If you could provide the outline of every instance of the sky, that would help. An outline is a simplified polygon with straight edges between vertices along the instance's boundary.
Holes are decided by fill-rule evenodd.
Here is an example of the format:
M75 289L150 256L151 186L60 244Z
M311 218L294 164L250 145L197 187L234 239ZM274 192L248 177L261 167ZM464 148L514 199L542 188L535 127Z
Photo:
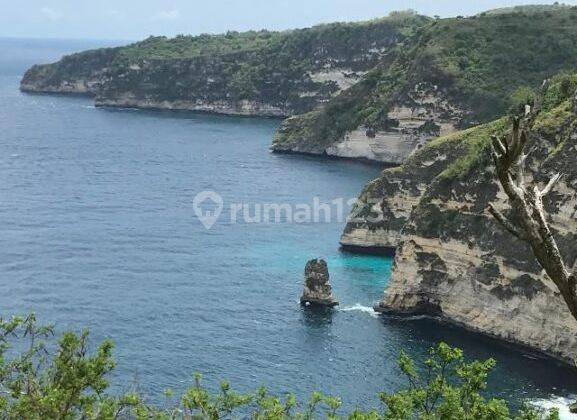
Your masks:
M410 1L392 0L88 0L0 0L0 37L129 40L137 40L152 35L173 36L179 34L219 33L229 30L267 29L278 30L312 26L319 23L366 20L387 15L390 11L412 9L429 16L438 15L444 17L473 14L493 8L525 4L546 4L554 1L508 0L415 0ZM568 4L577 5L577 0L564 2Z

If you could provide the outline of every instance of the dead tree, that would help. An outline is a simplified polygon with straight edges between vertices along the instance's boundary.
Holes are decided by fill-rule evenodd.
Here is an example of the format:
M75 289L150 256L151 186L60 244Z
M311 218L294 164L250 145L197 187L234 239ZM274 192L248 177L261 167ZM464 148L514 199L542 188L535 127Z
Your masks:
M524 176L524 164L526 157L524 152L529 136L528 127L532 119L531 115L527 115L524 119L514 118L512 132L501 138L492 136L493 157L499 182L508 197L511 210L508 218L490 204L488 210L501 225L513 235L529 244L538 262L559 290L573 317L577 320L577 272L571 273L565 263L548 223L543 204L543 198L550 192L561 177L559 173L552 177L543 189L536 185L528 185Z

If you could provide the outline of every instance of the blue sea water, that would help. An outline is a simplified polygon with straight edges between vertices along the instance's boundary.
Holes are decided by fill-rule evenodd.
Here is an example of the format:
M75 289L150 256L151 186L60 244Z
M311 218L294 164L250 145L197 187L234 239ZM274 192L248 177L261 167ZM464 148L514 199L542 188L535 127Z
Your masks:
M193 201L198 192L211 189L222 196L226 207L232 203L266 203L311 204L316 196L323 202L356 197L366 183L377 176L380 169L374 165L297 156L273 155L267 150L279 120L237 118L196 114L94 108L89 98L21 94L17 87L24 67L79 47L50 41L29 41L16 63L6 51L0 57L0 307L3 316L34 311L43 322L56 323L58 330L89 328L95 343L108 337L116 343L117 369L112 379L115 389L124 389L134 383L154 402L167 387L179 391L192 383L193 372L202 372L209 385L226 378L241 392L266 384L274 393L295 392L302 397L315 390L342 395L346 406L377 406L377 392L397 390L404 383L394 363L401 349L418 358L424 356L428 347L440 340L462 347L469 356L479 358L495 357L500 365L490 380L500 396L516 403L525 398L548 398L552 395L565 396L577 390L575 373L553 362L530 357L521 351L426 319L406 320L376 316L370 308L381 296L390 276L392 261L386 257L361 256L340 252L337 242L345 223L334 219L329 223L232 223L224 216L208 231L194 214ZM317 257L327 258L340 308L332 312L304 311L298 303L306 260ZM22 40L1 40L0 48L22 51Z

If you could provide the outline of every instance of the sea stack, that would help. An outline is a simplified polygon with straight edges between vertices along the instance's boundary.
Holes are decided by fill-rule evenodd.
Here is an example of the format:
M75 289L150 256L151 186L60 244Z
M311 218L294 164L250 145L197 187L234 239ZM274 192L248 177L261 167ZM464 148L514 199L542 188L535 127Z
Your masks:
M339 304L332 294L332 290L329 279L329 274L327 264L323 259L314 259L307 262L305 269L305 282L303 294L301 298L301 304L306 305L313 305L331 307L337 306Z

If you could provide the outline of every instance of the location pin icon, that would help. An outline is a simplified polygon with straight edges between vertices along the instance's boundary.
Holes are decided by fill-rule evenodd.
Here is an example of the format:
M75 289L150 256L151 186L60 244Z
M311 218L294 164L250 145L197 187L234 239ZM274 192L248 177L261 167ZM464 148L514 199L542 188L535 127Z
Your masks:
M195 214L206 229L209 230L217 221L223 209L223 200L220 195L213 191L203 191L196 195L193 201L193 209ZM206 206L211 206L211 210L206 209ZM201 208L204 204L205 209Z

